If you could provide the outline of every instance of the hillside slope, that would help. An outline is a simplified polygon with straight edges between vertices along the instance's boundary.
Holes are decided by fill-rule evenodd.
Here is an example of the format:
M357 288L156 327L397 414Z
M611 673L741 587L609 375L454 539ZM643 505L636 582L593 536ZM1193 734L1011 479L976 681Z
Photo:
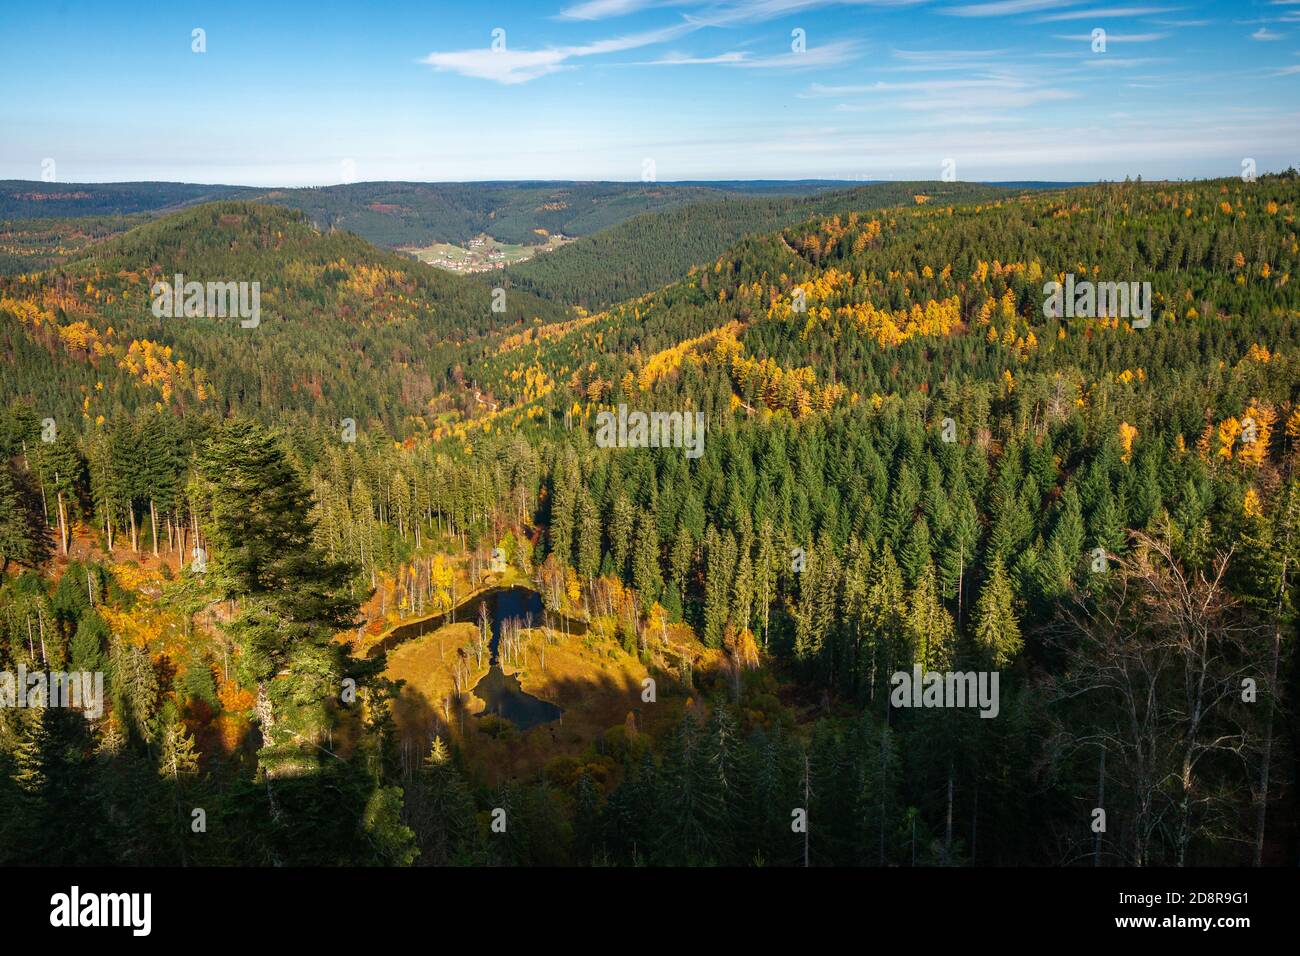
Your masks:
M517 291L498 299L505 311L494 311L494 291L480 284L426 267L343 232L319 233L301 213L260 203L224 202L196 207L147 224L99 244L52 273L2 281L0 315L5 341L21 359L13 377L5 376L5 396L32 394L62 410L94 418L147 401L222 414L233 410L262 417L301 416L327 421L345 417L382 420L394 432L425 428L435 415L477 406L472 396L455 381L454 366L462 351L473 354L473 341L493 330L564 316L556 307ZM255 325L230 316L154 317L151 289L158 280L173 283L177 273L187 282L245 283L251 307L253 282L258 284L260 311Z
M261 635L283 626L212 627L228 618L228 577L139 566L154 553L187 562L202 540L216 567L286 568L275 594L294 597L320 568L368 603L369 638L505 581L530 583L544 603L541 629L497 629L503 671L568 709L561 723L519 728L471 699L490 665L488 630L470 609L447 628L413 640L389 674L411 683L397 691L344 661L325 671L317 654L290 659L302 726L330 744L319 773L381 780L416 811L431 804L424 777L403 774L399 750L427 755L458 796L432 816L411 813L434 861L745 865L1073 865L1098 851L1106 862L1194 866L1294 860L1297 660L1288 646L1300 602L1300 184L1294 177L1109 186L833 214L753 234L662 288L594 315L570 315L535 300L509 315L479 313L484 289L429 272L345 234L318 235L304 218L280 209L236 203L201 208L129 233L65 269L0 285L0 345L18 358L2 394L28 399L0 410L0 545L14 561L63 572L57 586L35 572L0 580L0 655L7 666L109 659L114 715L133 744L111 758L112 722L66 721L45 763L61 776L84 764L95 785L53 828L69 860L106 853L171 863L180 785L222 820L221 841L196 842L190 862L266 862L255 842L268 812L254 731ZM200 318L153 320L144 301L152 273L237 279L261 271L267 316L257 328ZM347 852L364 804L340 808L338 777L324 780L319 800L284 808L296 838L281 847L283 860L319 864ZM624 410L701 415L702 443L601 438L601 414ZM1124 313L1081 297L1082 313L1044 311L1050 281L1150 284L1150 298ZM980 700L897 701L898 674L972 674ZM511 832L532 837L506 859L501 841L479 844L492 808L508 800ZM348 664L375 710L321 709ZM191 732L204 770L191 784L165 769L168 749ZM1107 834L1087 826L1104 745L1107 806L1119 808ZM348 443L329 420L351 403L379 410ZM83 826L110 784L121 790L93 842ZM0 754L16 763L36 736L0 735ZM807 843L786 814L811 791ZM320 638L354 637L353 625L322 621ZM436 841L450 818L467 835L456 847ZM29 807L0 773L0 803ZM58 541L60 555L44 562L33 544ZM283 426L270 433L227 407ZM42 418L56 418L58 437L47 441Z
M0 180L0 221L43 218L147 214L160 215L191 205L223 199L257 200L301 210L319 227L348 229L377 245L393 248L426 246L439 241L461 245L482 232L506 243L540 244L547 234L587 236L641 213L747 193L802 195L828 188L816 182L695 184L624 182L480 182L461 183L366 182L319 187L266 189L254 187L173 183L79 184Z
M970 202L1010 193L1007 189L979 184L922 182L892 182L802 196L737 196L636 216L610 228L507 270L507 277L518 287L553 300L593 310L650 292L682 276L691 266L706 263L747 234L769 232L819 215L925 202Z

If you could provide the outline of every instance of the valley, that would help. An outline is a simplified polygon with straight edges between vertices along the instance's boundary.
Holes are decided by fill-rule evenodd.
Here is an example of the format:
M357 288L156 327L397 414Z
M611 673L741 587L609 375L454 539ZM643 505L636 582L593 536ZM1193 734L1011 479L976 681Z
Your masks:
M1294 751L1289 710L1237 706L1244 676L1272 694L1296 673L1282 639L1297 578L1300 349L1295 174L1259 178L1038 188L900 182L782 197L731 197L643 213L507 269L503 312L483 278L432 267L277 203L235 198L119 218L34 219L9 234L21 254L51 246L0 282L0 338L12 359L0 381L0 652L7 666L107 673L105 716L93 722L60 710L0 709L0 847L17 860L17 833L49 832L51 861L479 865L800 865L1063 865L1095 851L1116 862L1229 864L1282 857L1295 835L1293 778L1273 763L1265 826L1247 794L1266 759ZM153 313L154 283L179 273L198 282L259 282L262 318L254 329L215 316ZM997 675L997 707L893 707L894 677L921 673ZM1086 273L1090 282L1149 282L1150 323L1140 327L1108 309L1049 310L1047 288ZM645 421L697 413L706 428L697 450L599 435L600 416L626 406ZM1104 741L1108 792L1136 809L1099 843L1077 817L1097 785L1098 741ZM213 832L194 841L172 826L176 801L212 808ZM58 802L29 800L35 772L72 795ZM1136 692L1153 701L1145 725L1120 719ZM1180 702L1200 687L1208 719L1191 724ZM820 822L807 841L789 825L792 807ZM497 839L490 821L504 808L512 839Z
M573 240L562 235L547 235L541 245L526 245L502 243L485 233L475 237L464 247L446 243L439 243L424 248L400 250L409 253L427 264L462 274L498 270L527 261L536 255L543 254L562 247Z

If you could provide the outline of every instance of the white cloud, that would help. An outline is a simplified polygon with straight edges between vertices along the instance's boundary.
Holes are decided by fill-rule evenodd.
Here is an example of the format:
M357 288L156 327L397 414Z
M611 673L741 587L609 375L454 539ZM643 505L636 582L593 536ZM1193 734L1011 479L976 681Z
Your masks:
M766 56L755 56L746 51L732 51L712 56L697 57L679 54L671 54L641 65L664 66L689 65L718 65L737 68L799 70L839 64L852 59L857 55L857 44L851 41L839 41L808 48L802 53L791 52Z
M1153 58L1147 57L1127 58L1108 56L1091 56L1079 62L1088 67L1093 68L1123 67L1143 65L1154 63L1168 62L1167 58Z
M1008 51L1004 49L994 50L949 50L923 51L892 49L892 58L898 63L876 67L883 72L920 73L984 70L996 70L1003 67Z
M903 7L917 5L929 0L719 0L709 3L704 0L583 0L562 10L560 16L565 19L594 20L616 17L651 8L694 6L700 10L690 18L707 25L718 25L769 20L790 14L824 7L847 6Z
M451 71L464 76L490 80L507 85L524 83L548 74L573 67L563 65L568 56L560 50L522 51L508 50L473 49L459 51L431 53L421 61L440 71Z
M1258 41L1274 41L1282 39L1284 35L1275 31L1271 31L1264 27L1262 27L1250 35L1252 39Z
M1070 11L1061 13L1039 16L1035 22L1041 23L1100 18L1107 17L1111 18L1140 17L1172 12L1178 9L1173 7L1109 7Z
M1171 34L1165 33L1131 34L1119 34L1107 33L1106 38L1107 43L1152 42L1167 38ZM1091 42L1094 38L1089 34L1078 34L1076 35L1054 35L1054 39L1083 42Z
M1059 8L1078 2L1078 0L996 0L996 2L988 2L943 8L939 11L949 15L967 17L988 17L1013 15Z
M925 92L930 93L960 90L1022 90L1030 87L1027 82L1010 78L985 78L981 79L935 80L901 82L878 81L870 84L840 85L810 84L809 96L838 96L895 92Z
M586 20L595 20L621 16L647 8L660 5L656 0L587 0L561 11L560 17L571 19Z
M667 54L659 59L642 63L637 65L660 66L683 65L735 65L744 61L749 54L742 52L728 52L712 56L696 57L680 54Z
M890 106L920 113L964 113L989 117L989 111L1021 109L1042 103L1076 98L1077 94L1061 89L1041 87L1025 81L1009 77L991 77L978 79L932 80L909 82L878 82L870 84L835 85L812 84L802 98L865 96L883 94L900 94L889 100ZM839 104L836 109L843 112L854 111L853 104Z
M506 85L518 85L552 73L574 68L567 61L574 58L625 51L672 40L695 29L694 25L685 22L672 27L598 41L583 45L547 48L540 50L493 49L486 47L457 51L430 53L420 61L440 71L450 71L469 77L494 81Z

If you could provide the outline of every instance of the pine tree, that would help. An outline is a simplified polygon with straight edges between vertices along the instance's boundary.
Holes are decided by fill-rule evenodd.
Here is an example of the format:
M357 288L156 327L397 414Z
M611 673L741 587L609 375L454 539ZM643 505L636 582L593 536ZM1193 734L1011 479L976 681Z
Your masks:
M657 837L651 850L653 861L663 865L709 865L719 861L719 840L725 835L720 826L723 814L720 780L705 737L700 731L696 718L688 711L681 720L664 754L662 775L658 787L656 822Z
M379 865L396 866L410 866L421 853L415 843L415 833L402 822L403 804L403 791L398 786L376 787L367 804L363 816L363 827L373 848L375 860Z
M573 560L573 542L577 503L582 496L578 484L577 463L570 449L556 470L553 480L549 532L551 550L564 564L569 565Z
M0 461L0 576L12 562L30 568L39 567L49 556L49 540L39 501L39 495L25 475L10 467L7 462Z
M441 737L435 736L414 781L408 789L406 815L413 829L420 852L419 863L428 867L470 862L476 850L476 831L475 808L471 794Z
M657 528L652 513L643 511L637 519L635 541L633 545L633 584L637 591L641 610L644 614L659 599L663 586L661 569Z
M732 587L731 604L731 625L737 632L750 628L753 608L754 592L754 577L748 542L742 542L739 548L739 555Z
M897 664L902 663L907 658L905 618L906 597L902 574L887 542L876 561L871 564L867 591L865 614L873 636L872 642L869 680L872 688L884 682Z
M601 555L601 531L598 511L588 494L583 493L579 502L578 527L578 570L589 582L598 574Z
M344 667L344 647L333 640L335 632L355 628L358 604L349 587L354 565L327 559L313 539L310 494L276 438L261 426L238 420L223 425L210 440L202 464L212 507L208 532L212 576L223 597L240 600L240 610L226 628L241 648L240 666L246 684L258 688L257 712L263 738L261 761L271 776L298 773L317 762L316 739L329 728L325 702L336 699Z
M183 776L197 773L199 768L199 757L193 737L177 716L165 729L162 739L162 747L158 767L159 775L176 780Z
M1001 561L995 558L986 583L975 609L975 635L977 643L997 668L1005 667L1017 656L1023 644L1018 623L1012 607L1013 597L1011 585Z
M918 516L911 525L899 553L899 564L909 585L915 586L923 572L931 564L932 558L929 527L924 517Z
M610 545L610 554L616 574L620 577L626 579L629 556L635 520L635 513L632 505L626 496L620 493L615 500L611 510L608 533Z
M719 533L711 527L706 533L705 550L705 591L703 640L706 646L717 648L722 646L725 627L728 617L728 604L732 589L734 568L736 559L736 544L729 531Z
M71 665L73 670L81 672L101 672L107 670L107 661L105 650L111 636L108 626L99 613L92 609L88 609L80 616L71 645Z
M580 865L588 865L592 863L600 841L599 800L599 793L589 773L581 773L578 778L575 797L574 818L574 851L576 862Z
M937 581L933 566L927 566L922 572L909 600L906 625L913 648L915 662L921 664L924 671L940 671L949 669L954 657L954 627L951 617L941 604L937 588Z
M679 520L672 544L670 555L670 579L683 601L686 599L687 577L694 561L694 541L690 532L682 521Z

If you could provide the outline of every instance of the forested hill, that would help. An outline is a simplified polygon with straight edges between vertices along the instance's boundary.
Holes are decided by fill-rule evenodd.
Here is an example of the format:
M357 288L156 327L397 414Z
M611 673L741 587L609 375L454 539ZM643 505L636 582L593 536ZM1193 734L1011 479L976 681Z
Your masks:
M0 222L14 220L138 214L162 215L190 205L222 199L254 200L300 209L319 227L348 229L375 244L391 248L425 246L442 241L463 245L481 232L507 243L540 244L548 234L587 236L642 213L694 203L760 193L767 195L809 195L832 187L822 182L649 183L639 182L480 182L458 183L365 182L318 187L272 188L174 183L83 184L0 180Z
M17 360L0 380L0 563L31 569L0 581L0 664L109 670L110 720L0 712L0 860L313 863L340 861L623 864L1200 865L1296 860L1297 612L1300 602L1300 407L1300 181L1291 173L1248 182L1132 183L833 213L747 236L655 292L582 316L509 290L507 313L490 312L488 288L432 272L343 233L319 235L301 215L262 205L221 202L137 229L58 271L0 281L0 346ZM442 683L407 700L335 640L374 587L372 627L472 592L487 567L538 587L548 611L585 623L584 632L511 633L522 681L568 708L561 732L460 718L486 669L486 631L464 621L420 672ZM263 321L152 318L149 284L183 269L188 278L261 279ZM704 416L698 450L599 440L598 416L618 407ZM896 703L894 677L917 669L997 680L987 708ZM1078 297L1076 315L1045 307L1045 284L1150 284L1149 312ZM201 541L211 568L149 573L147 555L184 557ZM175 821L176 806L208 806L213 834L195 839ZM373 409L350 443L331 424L351 406ZM343 675L356 675L360 708L334 704ZM509 840L487 828L492 809L509 810ZM1107 830L1089 828L1104 783ZM789 808L807 809L810 829L794 832ZM572 712L592 700L602 708L584 723Z
M432 184L397 182L267 191L260 199L302 209L317 225L348 229L378 245L390 247L419 247L442 241L462 245L483 232L502 242L528 245L544 243L547 235L587 236L638 214L726 196L727 192L709 187L648 183L572 183L562 182L454 183Z
M160 213L203 202L223 199L251 197L265 191L250 187L159 182L98 183L72 183L14 180L0 181L0 220L119 215L127 215L145 212Z
M1012 193L1009 188L982 184L929 182L881 183L807 196L746 196L691 204L641 215L506 270L514 286L557 301L593 310L650 292L680 277L692 266L707 263L746 234L771 231L815 216L890 206L928 203L970 202Z
M1174 375L1200 376L1204 341L1233 342L1214 361L1234 362L1256 338L1262 346L1291 334L1294 226L1287 209L1295 200L1295 180L1273 178L1250 186L1237 182L1114 185L1025 194L967 205L932 204L831 216L744 240L687 279L569 326L535 330L474 374L503 396L522 394L506 372L537 364L549 378L570 382L579 399L634 394L623 382L678 381L685 356L713 356L703 367L733 379L737 400L804 414L819 403L844 404L869 396L930 395L962 379L990 393L1002 390L1015 405L1027 400L1020 378L1042 368L1068 370L1068 380L1045 379L1042 387L1137 391L1130 399L1167 413L1185 401L1184 415L1201 416L1193 394L1175 385ZM1043 283L1071 272L1101 282L1150 282L1152 321L1144 335L1116 319L1048 319L1044 313ZM1171 389L1152 391L1132 383L1137 375L1169 382ZM1196 357L1174 361L1166 349ZM796 307L795 289L803 290L803 311Z
M318 232L302 213L271 205L223 201L183 211L112 237L51 273L6 278L0 286L0 320L6 345L19 360L5 379L7 394L37 396L54 411L97 419L155 403L193 411L235 412L266 418L305 416L321 421L346 417L383 424L393 432L421 431L437 415L477 405L470 391L457 385L453 369L462 350L473 355L473 340L496 329L563 318L561 309L520 292L500 301L505 311L494 311L492 289L379 249L348 232ZM259 283L260 314L255 328L232 316L154 317L150 287L160 280L173 284L178 273L188 282L249 283Z

